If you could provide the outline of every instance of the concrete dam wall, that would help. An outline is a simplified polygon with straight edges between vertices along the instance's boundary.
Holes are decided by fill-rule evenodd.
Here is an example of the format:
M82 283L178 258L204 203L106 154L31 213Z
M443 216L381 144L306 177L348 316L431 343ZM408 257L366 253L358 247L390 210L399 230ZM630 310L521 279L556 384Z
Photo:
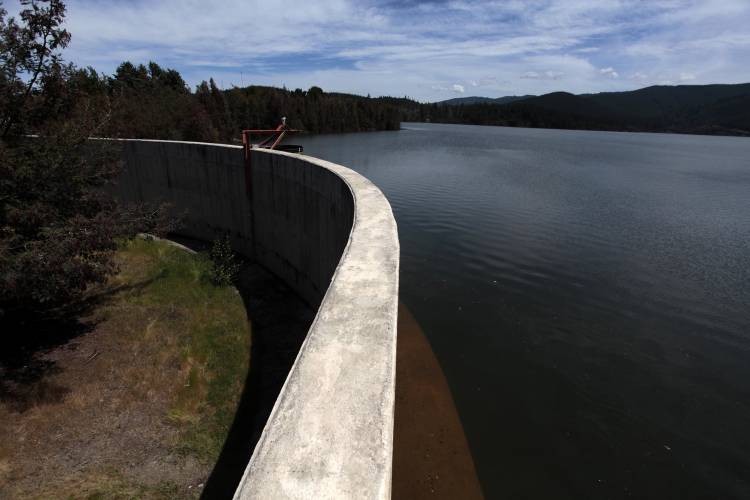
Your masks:
M180 234L208 241L229 234L234 249L272 271L319 310L278 398L234 498L390 498L391 483L399 254L397 228L388 201L368 179L345 167L303 155L253 149L246 164L241 146L161 141L124 140L125 168L118 186L119 196L128 201L170 202L178 213L186 211Z

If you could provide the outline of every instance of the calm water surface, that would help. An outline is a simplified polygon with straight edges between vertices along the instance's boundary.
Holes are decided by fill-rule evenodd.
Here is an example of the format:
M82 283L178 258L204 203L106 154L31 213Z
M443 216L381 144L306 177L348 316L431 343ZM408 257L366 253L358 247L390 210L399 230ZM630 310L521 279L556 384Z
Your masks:
M375 182L391 201L399 226L402 251L401 296L422 325L446 373L488 498L750 498L750 139L419 124L403 124L403 131L302 138L306 153L350 166Z

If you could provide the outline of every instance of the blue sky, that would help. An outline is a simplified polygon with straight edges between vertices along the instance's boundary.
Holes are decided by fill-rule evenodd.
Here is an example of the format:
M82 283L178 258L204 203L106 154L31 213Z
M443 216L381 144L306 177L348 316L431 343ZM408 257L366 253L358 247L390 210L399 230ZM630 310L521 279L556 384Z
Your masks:
M316 84L327 90L376 95L408 96L424 101L471 95L498 96L563 90L576 93L634 89L653 84L737 83L750 81L750 0L578 0L386 2L317 1L177 0L69 0L68 25L74 38L65 59L109 73L122 61L145 62L151 60L179 70L191 85L212 76L222 86L257 84L307 88ZM4 2L6 10L17 11L16 2Z

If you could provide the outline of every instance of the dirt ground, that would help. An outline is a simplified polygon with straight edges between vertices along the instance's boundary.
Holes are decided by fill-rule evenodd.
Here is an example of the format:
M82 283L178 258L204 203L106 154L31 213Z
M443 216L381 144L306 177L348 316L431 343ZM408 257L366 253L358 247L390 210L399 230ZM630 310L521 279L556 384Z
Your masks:
M132 332L112 331L107 321L98 324L92 331L42 355L36 360L52 368L40 380L28 385L7 383L0 406L0 498L64 498L69 495L79 498L102 491L102 481L111 489L127 495L127 484L141 484L157 490L171 483L186 488L198 486L210 470L196 461L177 456L173 450L180 431L163 417L169 411L175 380L179 375L179 358L163 359L164 345L149 349L148 344L132 341ZM146 329L154 318L142 316L127 323L132 330ZM136 496L146 492L132 491Z
M392 496L394 500L448 499L473 500L483 498L475 468L465 435L445 377L433 352L419 325L405 306L399 305L397 359L395 423Z
M186 435L201 418L201 407L209 392L205 385L189 388L192 381L201 379L194 372L199 363L186 355L185 339L175 334L176 326L190 320L187 312L166 295L157 296L161 303L144 300L136 288L145 284L135 275L137 285L127 284L129 299L124 301L119 292L104 300L76 325L76 333L59 332L59 340L16 356L0 356L0 499L115 498L191 498L198 497L214 463L196 450L194 435L206 442L205 434ZM137 274L139 256L124 266ZM245 313L241 301L235 293L235 307Z

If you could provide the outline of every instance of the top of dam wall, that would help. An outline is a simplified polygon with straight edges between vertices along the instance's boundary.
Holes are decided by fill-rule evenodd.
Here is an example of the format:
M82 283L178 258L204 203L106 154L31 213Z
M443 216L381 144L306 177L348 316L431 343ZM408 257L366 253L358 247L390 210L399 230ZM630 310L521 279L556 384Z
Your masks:
M253 169L261 161L292 166L301 162L332 173L343 182L351 194L354 212L348 240L310 330L274 408L235 498L390 498L395 378L396 327L398 299L399 245L396 225L390 206L380 190L366 178L347 168L325 161L290 153L254 152Z

